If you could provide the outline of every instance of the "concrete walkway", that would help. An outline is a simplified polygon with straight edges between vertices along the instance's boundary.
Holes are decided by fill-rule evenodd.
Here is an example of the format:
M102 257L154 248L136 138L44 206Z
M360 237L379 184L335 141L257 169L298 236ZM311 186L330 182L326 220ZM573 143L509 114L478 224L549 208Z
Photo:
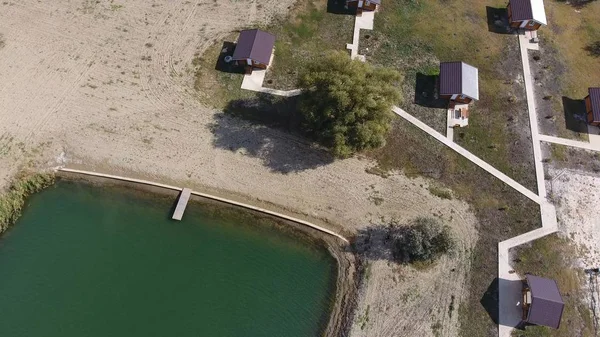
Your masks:
M528 53L528 49L539 48L538 44L531 43L527 34L522 35L518 34L521 53L521 58L524 74L524 78L527 101L533 148L536 177L538 192L539 196L545 199L547 195L545 186L544 173L542 159L541 146L539 136L538 122L534 96L533 78L531 74Z
M447 123L446 136L448 140L453 141L454 135L454 131L453 118L452 113L453 115L453 109L448 109L447 112Z
M589 142L585 142L568 139L545 135L540 135L540 140L545 142L558 144L573 147L594 151L600 151L600 144L593 144Z
M286 91L268 88L263 87L264 80L266 75L266 70L255 70L250 74L245 74L242 83L241 88L247 90L266 93L269 94L286 97L297 96L301 94L301 90L297 89Z
M397 107L393 107L393 112L405 119L422 130L475 164L486 171L510 186L528 198L539 204L542 202L542 199L537 195L511 178L506 175L468 151L427 125L408 113Z
M522 308L521 306L522 276L516 274L510 265L510 259L509 252L511 248L533 241L558 231L558 227L555 207L546 200L547 194L545 186L543 165L541 153L541 142L554 137L544 136L539 134L537 114L535 103L533 80L531 73L528 55L528 49L539 50L539 45L530 41L531 36L526 33L518 35L524 74L524 78L534 155L538 193L541 199L540 208L542 227L507 240L498 243L499 313L499 337L510 337L514 328L521 323Z
M347 49L351 50L351 58L353 59L357 58L364 62L366 58L362 55L359 55L358 53L360 34L360 30L363 29L372 30L374 25L374 19L375 11L365 11L361 14L355 16L355 23L354 28L353 41L351 44L347 44Z

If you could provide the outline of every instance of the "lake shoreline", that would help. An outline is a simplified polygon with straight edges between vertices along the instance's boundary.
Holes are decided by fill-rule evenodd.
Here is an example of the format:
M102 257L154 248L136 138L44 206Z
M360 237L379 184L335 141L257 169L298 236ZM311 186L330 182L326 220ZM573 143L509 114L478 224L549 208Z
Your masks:
M326 327L323 331L324 336L346 336L350 331L357 302L360 277L359 261L353 252L350 245L331 235L299 223L272 215L263 213L224 202L193 195L189 202L197 203L209 207L214 207L239 213L246 213L260 219L266 219L273 223L278 230L290 233L309 244L325 248L336 261L335 296L330 308L328 321ZM78 181L102 187L117 187L133 189L140 192L173 197L177 198L179 191L167 188L105 177L95 176L72 172L57 171L56 178L70 181Z

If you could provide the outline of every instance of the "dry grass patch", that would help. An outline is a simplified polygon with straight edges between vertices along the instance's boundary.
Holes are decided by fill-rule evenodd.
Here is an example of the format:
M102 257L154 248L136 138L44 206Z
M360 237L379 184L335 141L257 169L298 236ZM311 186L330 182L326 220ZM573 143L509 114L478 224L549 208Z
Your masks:
M582 99L588 95L588 87L599 86L600 62L600 51L595 48L600 42L600 2L596 1L585 2L583 6L568 2L556 0L545 1L545 7L548 18L548 26L539 30L540 42L540 51L531 63L536 87L536 93L542 131L546 133L572 139L587 141L588 137L585 123L572 116L576 114L583 117L585 113Z

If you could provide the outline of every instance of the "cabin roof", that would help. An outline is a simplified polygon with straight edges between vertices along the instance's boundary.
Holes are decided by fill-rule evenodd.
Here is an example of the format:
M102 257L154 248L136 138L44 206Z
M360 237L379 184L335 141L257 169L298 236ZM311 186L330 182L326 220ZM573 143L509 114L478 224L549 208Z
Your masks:
M510 0L510 4L512 16L512 20L515 21L533 20L543 25L547 25L547 21L544 6L543 0Z
M531 302L527 320L529 323L551 327L557 329L559 328L564 307L564 303L559 291L556 281L551 279L530 275L526 275L527 283L531 292Z
M233 60L244 60L249 59L268 65L273 51L275 40L275 36L269 33L256 29L252 30L247 30L241 31L237 43L233 56L232 55Z
M600 87L593 87L588 90L589 94L592 111L594 121L600 121Z
M464 95L473 99L478 100L479 98L478 75L478 69L470 65L463 62L442 62L440 65L440 95L453 95L455 94Z
M379 5L381 4L381 0L368 0L372 3L376 3L375 4ZM357 2L360 0L349 0L346 2Z

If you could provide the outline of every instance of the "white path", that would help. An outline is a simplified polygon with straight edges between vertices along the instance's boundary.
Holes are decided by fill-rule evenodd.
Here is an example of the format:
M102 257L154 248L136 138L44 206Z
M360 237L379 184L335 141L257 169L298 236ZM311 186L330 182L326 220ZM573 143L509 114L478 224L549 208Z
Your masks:
M241 88L247 90L258 92L261 92L274 95L288 97L300 95L301 91L300 89L297 89L286 91L268 88L263 87L263 85L267 70L255 70L250 74L245 74L242 83Z
M444 135L443 135L432 128L398 107L393 107L393 111L397 114L433 137L475 164L510 186L539 205L542 201L539 196L495 168L459 145L450 140Z
M453 141L454 135L454 131L453 118L452 113L453 115L453 110L451 109L447 109L447 122L446 137L451 141Z
M542 219L542 228L537 229L499 243L498 248L499 308L499 337L510 337L514 328L521 322L521 281L521 276L516 274L510 265L510 259L509 252L511 248L527 243L556 232L558 230L555 207L546 200L547 194L545 187L544 174L540 142L546 137L539 134L534 94L533 79L531 73L528 55L528 49L539 50L539 45L530 42L528 34L518 34L524 77L534 154L538 192L542 201L540 211Z
M540 135L539 137L541 141L563 145L573 147L594 151L600 151L600 144L594 144L587 142L578 141L569 139L545 135Z
M347 49L351 50L351 58L353 59L358 58L364 62L366 58L362 55L358 54L360 35L360 30L363 29L372 30L374 25L374 19L375 11L365 11L361 14L355 16L355 21L353 37L353 41L351 44L347 44Z
M538 47L537 44L530 43L528 36L525 34L518 34L521 53L521 59L523 67L525 87L527 99L527 102L533 147L534 158L538 193L541 197L546 198L546 192L542 159L541 146L539 138L539 133L534 95L533 79L531 73L528 54L528 49L533 49Z

